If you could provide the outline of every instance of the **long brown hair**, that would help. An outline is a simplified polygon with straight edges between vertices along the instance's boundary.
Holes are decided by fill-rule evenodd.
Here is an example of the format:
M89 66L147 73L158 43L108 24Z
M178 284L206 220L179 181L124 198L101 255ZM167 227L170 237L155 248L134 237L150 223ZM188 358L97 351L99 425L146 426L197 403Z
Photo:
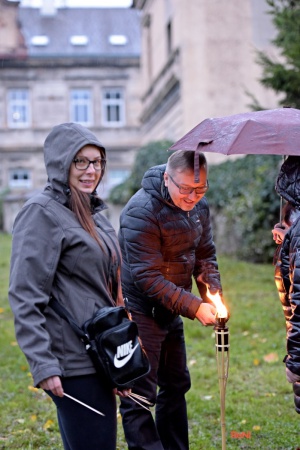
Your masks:
M82 227L94 238L102 249L103 249L99 236L96 230L95 224L92 216L91 209L91 200L90 195L86 193L79 190L72 186L70 186L71 193L70 198L70 203L69 201L70 208L74 213Z

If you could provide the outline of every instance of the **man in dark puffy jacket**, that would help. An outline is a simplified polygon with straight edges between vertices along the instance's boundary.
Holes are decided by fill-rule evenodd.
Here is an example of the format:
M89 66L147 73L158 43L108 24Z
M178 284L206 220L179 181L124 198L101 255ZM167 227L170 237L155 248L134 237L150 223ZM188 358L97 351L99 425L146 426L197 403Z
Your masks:
M279 291L280 296L284 296L284 304L287 305L289 313L287 320L287 355L285 358L287 380L294 385L296 411L300 414L300 313L300 211L300 156L289 156L282 165L276 183L276 191L282 197L294 208L294 217L291 226L285 235L280 254L280 269L281 283L278 285L285 287Z
M146 397L151 402L156 405L155 422L151 413L129 399L122 399L120 408L122 416L124 429L129 449L140 450L185 450L189 448L188 437L188 427L185 394L190 389L190 376L187 367L182 316L192 319L196 318L205 326L215 324L215 307L191 292L193 278L195 279L199 292L203 293L203 287L208 288L212 293L221 292L221 286L210 222L210 216L207 201L204 196L208 188L206 159L203 154L199 154L189 151L177 151L170 156L167 164L153 167L145 173L142 183L142 187L130 200L121 213L119 239L123 257L122 274L122 288L128 307L138 325L140 336L151 363L151 372L134 386L134 392ZM199 160L199 174L194 171L195 157ZM198 174L200 180L195 182Z

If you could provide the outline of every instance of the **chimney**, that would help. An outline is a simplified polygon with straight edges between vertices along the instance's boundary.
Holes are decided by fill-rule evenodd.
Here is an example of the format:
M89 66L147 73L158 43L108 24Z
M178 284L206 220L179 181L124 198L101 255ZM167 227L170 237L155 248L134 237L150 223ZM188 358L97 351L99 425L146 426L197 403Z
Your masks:
M40 10L40 14L45 17L52 17L56 15L56 11L55 0L42 0L42 4Z

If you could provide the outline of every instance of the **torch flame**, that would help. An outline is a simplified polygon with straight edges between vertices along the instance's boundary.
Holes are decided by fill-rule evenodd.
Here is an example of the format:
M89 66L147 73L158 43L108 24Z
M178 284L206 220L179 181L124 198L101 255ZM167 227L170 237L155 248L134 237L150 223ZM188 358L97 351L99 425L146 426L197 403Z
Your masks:
M207 295L209 299L213 302L217 310L217 317L220 318L227 318L228 314L227 310L225 306L222 301L220 294L218 292L215 294L211 294L209 290L207 288Z

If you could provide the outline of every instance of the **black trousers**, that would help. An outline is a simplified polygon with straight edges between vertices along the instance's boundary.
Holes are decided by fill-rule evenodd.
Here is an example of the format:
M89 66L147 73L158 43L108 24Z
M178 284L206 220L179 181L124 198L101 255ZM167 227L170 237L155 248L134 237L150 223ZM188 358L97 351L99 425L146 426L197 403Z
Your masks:
M100 379L98 375L88 375L61 379L63 388L66 393L74 397L105 414L105 418L68 398L55 396L51 392L46 391L56 405L58 421L64 447L65 450L116 450L116 431L117 427L116 406L116 401L114 392Z
M157 324L154 319L136 311L131 311L133 319L137 322L141 339L149 358L151 366L151 372L145 377L135 383L133 392L144 396L156 405L154 419L151 413L127 398L121 399L120 411L122 416L124 430L129 450L185 450L189 449L187 412L185 394L190 389L190 377L186 362L186 353L182 318L178 317L174 319L172 323L163 327Z

